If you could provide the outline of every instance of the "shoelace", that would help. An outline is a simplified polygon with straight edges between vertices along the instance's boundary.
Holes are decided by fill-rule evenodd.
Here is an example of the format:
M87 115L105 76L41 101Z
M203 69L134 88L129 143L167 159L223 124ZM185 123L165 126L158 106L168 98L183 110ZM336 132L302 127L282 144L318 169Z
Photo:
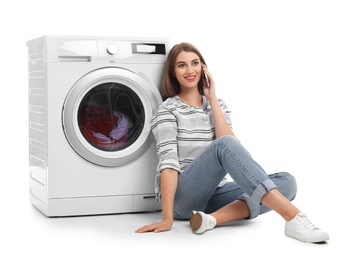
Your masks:
M308 219L306 215L298 215L299 219L298 219L299 221L304 227L305 228L310 231L314 231L312 230L317 229L319 228L315 226L311 221L311 220Z
M211 230L215 225L215 221L214 220L209 218L208 221L208 226Z
M213 227L213 221L209 219L209 224L208 225L209 227Z

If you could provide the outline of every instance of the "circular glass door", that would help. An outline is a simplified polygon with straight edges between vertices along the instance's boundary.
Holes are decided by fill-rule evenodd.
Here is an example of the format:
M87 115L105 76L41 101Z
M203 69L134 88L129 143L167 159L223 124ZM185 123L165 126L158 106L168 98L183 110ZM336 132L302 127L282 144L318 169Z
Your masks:
M79 155L88 161L101 166L118 166L123 165L135 159L143 153L153 139L150 130L150 121L153 110L161 103L161 99L158 89L144 75L138 74L119 68L103 68L91 72L79 80L71 89L65 101L62 114L64 132L70 144Z
M143 130L145 120L145 112L143 104L137 94L130 88L120 83L108 82L96 86L87 93L83 98L79 106L78 113L78 122L79 128L84 138L95 148L105 151L119 151L133 144L138 138Z

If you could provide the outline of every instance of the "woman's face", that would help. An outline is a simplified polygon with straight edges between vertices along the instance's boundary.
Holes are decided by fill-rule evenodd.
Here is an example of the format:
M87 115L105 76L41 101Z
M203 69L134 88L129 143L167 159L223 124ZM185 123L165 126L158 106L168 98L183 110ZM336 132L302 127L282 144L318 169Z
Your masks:
M177 57L175 62L174 69L174 74L176 77L180 85L181 89L186 89L197 88L201 77L202 67L199 57L196 53L192 52L188 52L182 51Z

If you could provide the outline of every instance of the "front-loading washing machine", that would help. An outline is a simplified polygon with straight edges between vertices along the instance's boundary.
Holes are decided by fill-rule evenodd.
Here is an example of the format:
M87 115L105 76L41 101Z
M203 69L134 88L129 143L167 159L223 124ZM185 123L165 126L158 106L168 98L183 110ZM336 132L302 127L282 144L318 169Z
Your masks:
M27 41L28 52L29 86L29 140L30 202L47 216L64 216L124 213L161 210L155 198L154 187L155 172L158 160L156 153L155 141L150 128L150 120L155 109L162 101L159 90L162 80L162 75L169 45L169 39L145 38L62 36L45 36Z

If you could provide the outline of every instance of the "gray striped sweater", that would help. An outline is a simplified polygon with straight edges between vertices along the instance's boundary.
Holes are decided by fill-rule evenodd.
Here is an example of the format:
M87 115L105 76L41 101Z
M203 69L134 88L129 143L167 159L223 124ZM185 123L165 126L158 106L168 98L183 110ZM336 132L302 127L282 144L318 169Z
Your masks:
M204 149L215 139L215 127L211 108L205 96L203 96L203 102L201 107L193 107L184 102L181 98L175 96L165 100L156 110L151 121L151 128L156 140L159 162L157 168L157 173L155 182L156 194L160 194L160 171L166 168L170 168L178 171L179 173L185 170L188 166L200 153ZM231 128L230 112L222 99L218 99L226 120Z

